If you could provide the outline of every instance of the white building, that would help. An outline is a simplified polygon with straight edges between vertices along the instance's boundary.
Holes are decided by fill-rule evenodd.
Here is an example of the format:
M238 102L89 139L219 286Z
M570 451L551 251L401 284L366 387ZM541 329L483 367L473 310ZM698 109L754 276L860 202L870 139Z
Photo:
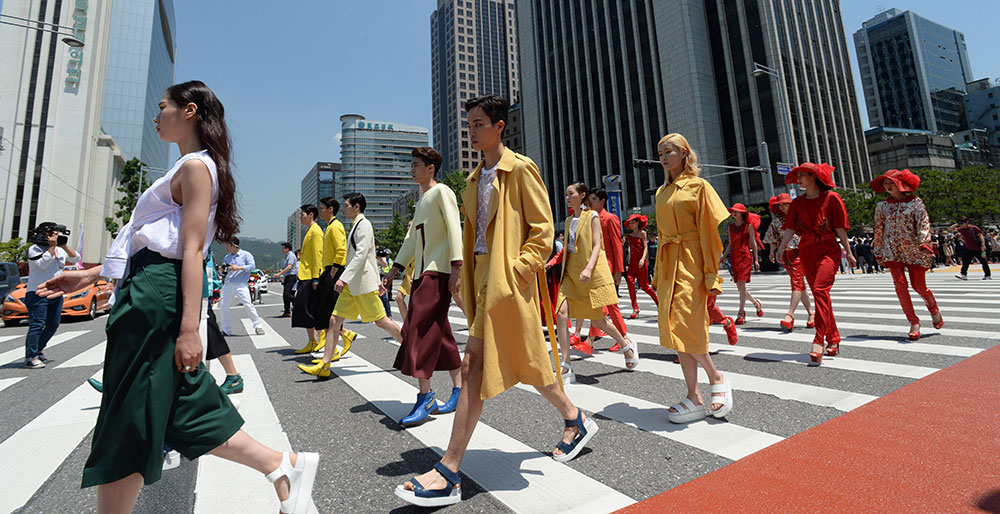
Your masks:
M64 34L71 31L86 46L74 49L61 41L65 36L50 32L4 25L0 33L0 123L3 147L0 157L0 190L2 194L0 220L0 239L25 238L37 224L47 220L65 225L73 231L69 241L75 246L80 228L84 226L85 240L84 262L99 263L111 241L111 234L105 229L104 218L113 215L118 172L124 163L120 151L112 138L101 131L101 115L111 16L111 0L69 0L61 2L47 2L39 0L5 0L2 5L4 20L28 19L73 28L60 30ZM36 22L26 22L31 27L43 26Z

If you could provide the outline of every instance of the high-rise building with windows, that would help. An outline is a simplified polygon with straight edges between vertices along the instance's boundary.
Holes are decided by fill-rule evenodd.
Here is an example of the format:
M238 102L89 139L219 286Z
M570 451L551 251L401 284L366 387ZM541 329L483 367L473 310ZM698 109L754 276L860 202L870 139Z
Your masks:
M321 198L328 197L333 197L335 193L334 178L335 174L341 170L341 164L332 162L317 162L301 181L301 205L308 204L318 205Z
M500 95L514 105L520 96L520 79L518 75L518 40L514 0L438 0L437 8L431 16L431 34L433 129L434 145L443 157L442 170L449 171L456 169L471 171L480 161L479 152L470 148L464 103L468 99L490 94Z
M173 0L116 0L112 8L112 20L101 124L103 130L113 136L127 159L137 157L151 167L165 169L170 167L168 144L160 140L152 120L159 112L159 103L165 90L174 83L176 56L176 31Z
M963 97L966 93L966 84L973 81L964 35L960 32L928 20L912 12L889 9L864 22L862 28L853 34L870 125L879 126L929 130L938 133L954 133L968 128Z
M522 81L521 95L524 153L536 161L551 192L559 192L578 179L599 186L603 175L622 175L624 208L651 208L653 191L662 181L662 170L633 169L633 159L656 159L656 142L670 131L684 134L699 155L703 174L728 202L767 203L767 192L784 188L782 175L769 174L773 187L764 186L765 175L755 171L728 171L714 166L756 167L761 164L760 142L767 142L772 170L777 162L827 161L836 167L836 183L850 187L868 182L870 172L837 0L810 2L747 0L718 0L547 2L517 1ZM552 194L555 212L566 212L562 194ZM767 67L774 74L755 73L755 63Z
M371 220L376 230L387 228L392 222L394 201L399 197L417 188L410 173L412 158L411 153L414 148L428 145L428 132L426 128L390 122L369 120L360 115L346 114L341 117L341 170L334 174L335 191L340 195L356 192L363 194L367 198L365 216ZM346 221L341 209L340 220Z

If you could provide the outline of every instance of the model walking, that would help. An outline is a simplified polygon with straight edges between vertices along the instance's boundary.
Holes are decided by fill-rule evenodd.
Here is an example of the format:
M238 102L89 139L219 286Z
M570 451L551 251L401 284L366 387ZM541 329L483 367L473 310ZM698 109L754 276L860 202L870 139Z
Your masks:
M751 279L751 271L759 268L757 252L758 248L757 243L758 239L756 227L749 220L749 213L743 204L738 203L728 210L735 221L728 225L729 238L720 261L724 262L731 255L731 267L733 279L739 291L739 308L738 315L735 321L737 325L745 324L745 302L749 299L755 309L756 317L762 317L764 313L761 303L753 297L747 288L747 284Z
M815 314L811 306L810 298L806 289L804 277L798 251L800 236L794 235L781 255L777 251L782 239L782 231L792 199L788 193L782 193L769 199L769 208L774 217L767 230L764 240L770 247L769 260L774 263L780 263L784 268L789 276L791 291L790 305L784 319L780 321L780 326L790 332L794 330L794 312L800 302L808 314L806 328L814 328L815 324L814 318Z
M627 240L629 248L629 265L627 271L626 282L630 297L633 311L629 319L636 319L640 311L636 296L636 281L641 290L651 297L657 307L659 303L656 293L649 284L648 256L648 237L646 231L648 220L643 214L633 214L626 221L626 225L630 230Z

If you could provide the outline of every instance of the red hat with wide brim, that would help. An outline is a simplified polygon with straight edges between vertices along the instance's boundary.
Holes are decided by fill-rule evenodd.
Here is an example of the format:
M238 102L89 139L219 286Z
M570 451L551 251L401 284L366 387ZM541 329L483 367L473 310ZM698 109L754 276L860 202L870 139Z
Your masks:
M633 214L625 221L626 227L633 221L638 221L640 230L644 230L647 226L648 222L648 218L641 214Z
M885 193L884 179L888 179L893 181L897 189L904 193L911 193L915 191L920 183L920 177L906 169L902 170L891 169L871 181L870 184L871 189L877 193Z
M786 185L797 183L797 176L799 171L804 171L814 175L819 182L831 190L836 187L833 178L834 167L826 163L819 164L807 162L793 168L786 176L785 181Z
M740 203L737 203L727 210L732 214L735 213L740 213L747 214L748 212L744 204Z
M782 204L790 204L792 200L788 193L780 193L780 194L770 198L769 201L769 209L772 213L777 214L781 214L780 207L778 207Z

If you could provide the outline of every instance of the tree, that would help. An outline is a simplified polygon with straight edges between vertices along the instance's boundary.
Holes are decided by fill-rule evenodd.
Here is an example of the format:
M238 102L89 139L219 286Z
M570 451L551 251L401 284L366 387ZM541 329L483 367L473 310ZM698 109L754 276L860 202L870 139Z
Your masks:
M123 167L121 171L121 179L117 191L123 195L114 203L118 210L114 212L114 217L105 217L105 225L107 230L114 234L129 221L141 192L148 188L150 184L149 177L142 172L142 166L146 165L137 158L132 158Z
M883 199L883 195L878 195L869 189L838 189L837 192L843 199L847 211L851 235L862 235L872 230L874 225L874 213L877 203Z
M438 181L448 186L455 194L459 208L462 206L462 196L465 190L468 173L460 170L454 170L447 173Z
M32 245L18 237L5 242L0 243L0 261L5 262L18 262L25 261L27 249Z
M404 218L397 214L388 228L378 231L375 236L377 245L389 249L392 253L392 255L396 255L401 247L407 233L409 222L413 217Z

